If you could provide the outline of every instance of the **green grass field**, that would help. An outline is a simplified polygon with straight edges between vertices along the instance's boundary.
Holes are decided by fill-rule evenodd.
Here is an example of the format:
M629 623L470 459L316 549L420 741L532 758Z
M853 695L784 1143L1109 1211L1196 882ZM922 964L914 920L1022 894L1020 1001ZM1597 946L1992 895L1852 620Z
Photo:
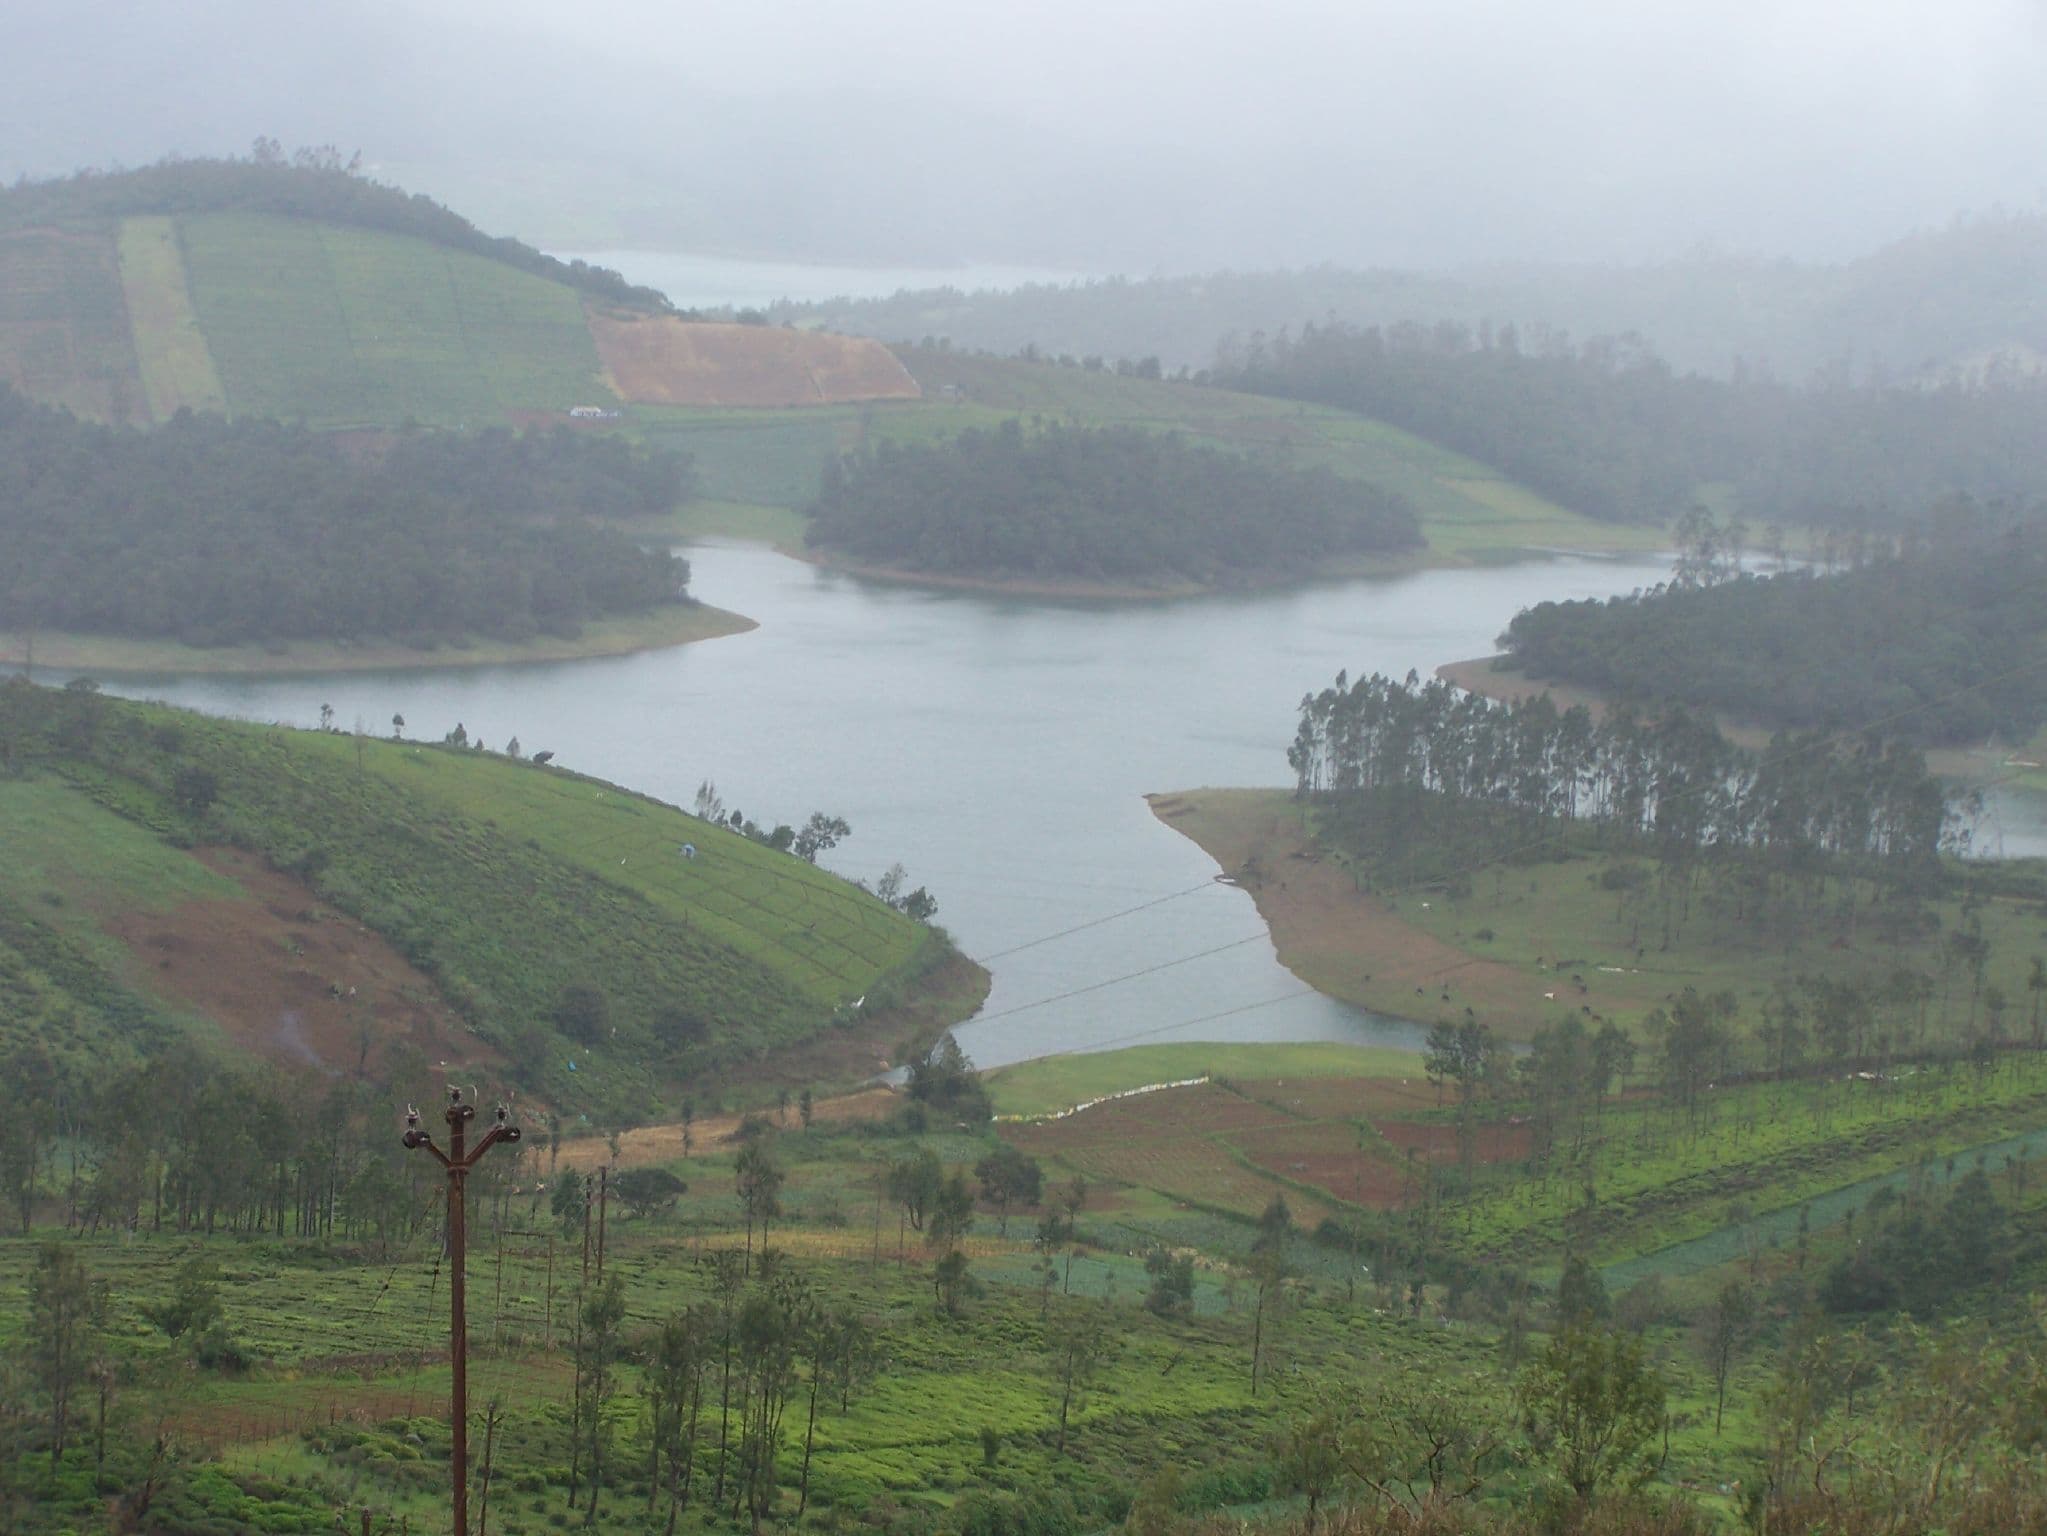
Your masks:
M181 410L222 412L227 400L191 301L176 220L162 216L124 219L119 234L120 272L143 386L151 415L160 423Z
M413 239L258 215L209 214L179 221L191 296L232 408L332 427L392 426L409 419L431 426L500 425L512 409L547 410L609 400L578 298L572 290L487 260Z
M1147 1085L1206 1077L1222 1079L1245 1078L1412 1076L1419 1071L1418 1058L1410 1052L1307 1041L1287 1044L1202 1043L1155 1045L1041 1058L998 1069L987 1075L987 1085L998 1115L1027 1117L1055 1114L1086 1102Z

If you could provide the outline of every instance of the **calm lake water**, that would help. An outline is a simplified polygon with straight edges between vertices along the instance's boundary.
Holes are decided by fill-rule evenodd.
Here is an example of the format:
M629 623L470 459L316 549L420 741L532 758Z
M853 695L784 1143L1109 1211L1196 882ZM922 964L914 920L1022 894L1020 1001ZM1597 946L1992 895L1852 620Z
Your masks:
M1010 290L1029 284L1063 284L1088 280L1087 273L1038 267L975 263L946 267L844 265L752 260L667 251L602 250L556 253L618 271L631 282L659 289L680 308L763 307L783 299L803 303L834 299L888 297L900 291L950 287L966 292L990 289Z
M799 822L816 808L846 817L855 834L823 862L870 882L897 859L940 900L939 921L995 975L988 1006L957 1035L984 1067L1049 1053L1152 1040L1326 1039L1412 1044L1419 1030L1315 995L1280 966L1248 895L1213 882L1215 863L1149 813L1143 794L1213 785L1285 784L1296 703L1342 670L1399 674L1486 652L1511 615L1534 601L1620 593L1662 578L1661 563L1574 558L1165 603L1088 605L1002 600L864 582L745 545L709 544L691 549L696 595L760 620L758 631L678 649L581 663L305 678L123 680L119 689L230 715L310 726L322 703L380 733L400 711L412 736L437 738L458 722L496 748L516 734L526 751L554 748L562 763L688 806L703 778L760 823ZM2006 849L2021 839L2006 815Z

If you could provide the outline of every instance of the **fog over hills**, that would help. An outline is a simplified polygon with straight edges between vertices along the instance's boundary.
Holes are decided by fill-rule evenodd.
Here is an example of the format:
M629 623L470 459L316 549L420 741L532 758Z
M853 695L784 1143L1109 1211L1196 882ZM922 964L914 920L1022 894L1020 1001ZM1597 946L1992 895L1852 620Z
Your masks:
M1848 257L1967 209L2036 204L2047 24L2024 0L1958 0L1938 13L1900 2L1631 6L1588 0L1561 7L1281 4L1260 9L1140 2L1104 10L1067 1L972 17L919 0L853 8L804 3L688 18L642 0L589 12L453 0L426 7L360 0L309 11L225 0L199 8L30 0L11 9L8 78L0 175L49 175L89 164L241 150L258 134L362 150L369 165L475 212L482 223L555 247L654 246L821 260L1018 262L1135 273L1338 263L1432 268L1492 260L1643 261L1710 247L1812 260Z

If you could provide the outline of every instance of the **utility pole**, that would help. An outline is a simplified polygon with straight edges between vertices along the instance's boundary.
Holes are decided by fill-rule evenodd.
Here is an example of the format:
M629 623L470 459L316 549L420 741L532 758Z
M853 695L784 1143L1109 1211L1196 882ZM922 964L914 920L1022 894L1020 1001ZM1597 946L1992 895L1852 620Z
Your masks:
M584 1177L584 1209L582 1215L582 1280L586 1285L589 1277L593 1231L590 1217L591 1207L595 1203L594 1179L587 1173Z
M449 1129L449 1147L445 1153L419 1125L419 1111L409 1108L402 1143L407 1149L427 1148L447 1172L447 1231L450 1262L451 1352L452 1402L451 1407L453 1536L468 1536L467 1502L466 1373L466 1176L483 1155L497 1142L517 1142L521 1131L507 1123L509 1113L502 1104L495 1111L495 1123L473 1149L465 1152L466 1123L475 1115L474 1106L464 1102L461 1089L450 1089L445 1119Z

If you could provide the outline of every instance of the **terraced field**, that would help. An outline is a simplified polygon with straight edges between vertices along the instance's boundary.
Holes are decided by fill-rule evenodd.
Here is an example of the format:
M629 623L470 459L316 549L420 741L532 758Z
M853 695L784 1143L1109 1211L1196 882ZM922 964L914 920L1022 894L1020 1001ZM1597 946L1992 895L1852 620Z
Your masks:
M566 409L577 404L609 401L577 295L563 286L469 254L403 237L260 215L210 214L180 220L191 297L233 409L303 419L317 428L387 425L407 420L453 426L500 423L509 407Z
M527 841L545 854L644 897L664 913L778 970L825 1011L857 997L878 975L910 959L925 933L830 873L617 787L571 775L511 770L501 763L415 749L386 750L370 759L375 772L408 794ZM344 758L352 749L340 738L330 750ZM682 854L685 842L696 850L693 858Z
M32 229L0 236L0 379L30 396L96 419L122 421L146 419L146 403L137 369L114 237L109 231Z

